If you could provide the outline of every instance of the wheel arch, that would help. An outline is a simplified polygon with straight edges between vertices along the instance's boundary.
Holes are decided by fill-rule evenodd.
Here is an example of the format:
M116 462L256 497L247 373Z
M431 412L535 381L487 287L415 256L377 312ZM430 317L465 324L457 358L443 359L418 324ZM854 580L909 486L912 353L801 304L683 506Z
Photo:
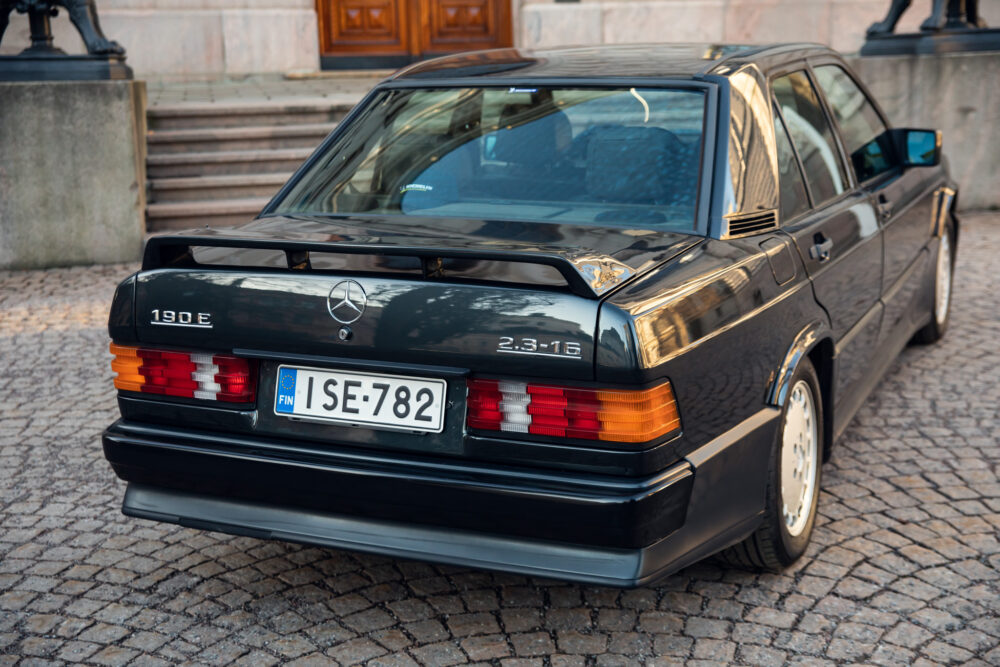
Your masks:
M960 222L958 213L960 192L957 184L948 179L945 185L939 188L938 192L942 193L943 205L941 205L937 213L937 222L934 226L934 236L940 237L944 230L945 226L950 225L953 234L953 253L957 250Z
M829 460L833 447L834 375L834 361L835 349L832 333L822 321L814 321L802 329L796 336L775 373L767 397L768 404L779 408L783 407L790 391L791 381L796 369L803 359L809 359L816 371L820 386L823 415L823 461Z

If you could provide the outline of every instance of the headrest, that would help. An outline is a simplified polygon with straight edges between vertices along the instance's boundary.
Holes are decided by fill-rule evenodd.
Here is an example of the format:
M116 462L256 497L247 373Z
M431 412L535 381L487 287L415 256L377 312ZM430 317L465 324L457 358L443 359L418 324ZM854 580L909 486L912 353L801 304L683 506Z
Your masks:
M572 139L572 131L570 122L563 112L556 110L546 113L536 105L528 103L505 105L501 111L494 149L494 153L497 160L525 165L543 166L551 163L560 151L568 147Z
M679 166L674 163L683 146L678 138L663 128L634 126L595 126L588 139L586 182L590 197L604 201L639 204L646 203L665 203L669 196L669 174Z

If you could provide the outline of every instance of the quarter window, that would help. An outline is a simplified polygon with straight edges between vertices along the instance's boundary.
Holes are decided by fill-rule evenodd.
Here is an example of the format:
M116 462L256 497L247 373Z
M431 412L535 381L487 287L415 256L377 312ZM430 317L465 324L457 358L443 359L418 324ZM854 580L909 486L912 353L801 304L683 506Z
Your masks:
M776 79L773 83L774 94L781 109L788 131L801 159L806 178L816 206L840 194L845 190L846 176L839 158L833 132L828 120L820 105L817 94L805 73L800 71Z
M841 67L834 65L828 65L815 68L816 80L823 91L840 128L842 137L858 181L863 182L889 170L893 165L887 128L867 96Z

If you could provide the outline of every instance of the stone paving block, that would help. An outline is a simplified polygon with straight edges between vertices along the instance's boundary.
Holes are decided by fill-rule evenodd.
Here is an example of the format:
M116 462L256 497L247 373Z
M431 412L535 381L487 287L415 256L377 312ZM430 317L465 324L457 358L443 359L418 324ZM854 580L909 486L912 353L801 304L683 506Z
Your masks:
M530 656L547 655L554 652L555 645L548 633L537 632L535 633L516 633L509 636L509 640L513 646L515 653L519 656Z
M429 665L440 665L443 667L467 662L465 655L456 645L448 642L441 642L420 647L413 650L413 653L419 662Z
M551 630L560 629L576 629L581 630L586 629L592 626L592 617L590 609L584 608L555 608L548 611L545 615L545 624L546 628Z
M327 655L342 664L355 664L386 653L385 649L379 646L375 643L366 639L354 639L343 643L326 651Z
M471 660L478 661L487 661L510 656L511 650L504 635L500 634L494 634L492 635L471 637L462 641L460 645L462 649Z
M603 653L606 649L608 641L608 636L602 633L586 634L574 631L560 631L556 633L558 647L562 652L570 654L594 654Z

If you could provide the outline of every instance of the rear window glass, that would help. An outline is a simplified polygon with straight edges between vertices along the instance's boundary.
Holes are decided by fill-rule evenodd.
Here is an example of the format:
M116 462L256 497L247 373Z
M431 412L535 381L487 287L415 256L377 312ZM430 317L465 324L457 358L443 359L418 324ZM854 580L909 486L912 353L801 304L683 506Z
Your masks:
M393 214L410 216L526 220L694 231L705 105L704 93L697 90L636 88L596 89L512 87L389 90L377 97L278 204L277 214Z

